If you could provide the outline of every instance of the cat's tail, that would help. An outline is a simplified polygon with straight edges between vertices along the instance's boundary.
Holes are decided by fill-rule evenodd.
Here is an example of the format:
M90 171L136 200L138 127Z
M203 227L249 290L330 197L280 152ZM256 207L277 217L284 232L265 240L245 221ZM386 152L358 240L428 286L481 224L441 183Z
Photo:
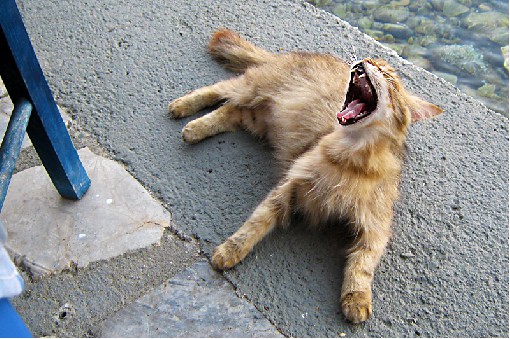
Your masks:
M223 64L229 69L236 72L244 72L248 67L260 65L273 58L275 55L261 48L257 47L244 39L236 33L230 30L222 28L214 32L209 43L208 48L211 55L217 60Z

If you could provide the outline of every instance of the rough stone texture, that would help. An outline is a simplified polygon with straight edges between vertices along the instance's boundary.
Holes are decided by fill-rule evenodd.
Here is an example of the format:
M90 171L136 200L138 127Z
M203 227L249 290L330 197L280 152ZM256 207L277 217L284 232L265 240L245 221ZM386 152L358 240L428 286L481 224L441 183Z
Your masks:
M253 0L184 2L172 0L157 0L141 3L131 0L98 0L86 1L29 0L18 3L44 71L59 103L71 109L74 121L99 139L100 143L128 167L132 174L171 207L175 228L199 238L206 253L236 230L277 180L276 167L268 148L246 134L236 133L221 135L194 146L184 145L179 131L189 119L175 121L168 118L166 107L171 100L193 89L231 76L206 54L207 39L216 27L226 26L239 32L254 42L273 51L301 49L335 53L350 61L364 57L383 57L396 67L411 90L445 109L445 114L435 120L415 124L410 131L408 155L402 178L402 198L396 207L393 240L377 271L374 286L374 316L365 325L349 326L342 318L338 304L342 274L342 239L338 233L310 233L301 228L277 231L259 245L243 264L225 274L236 288L286 335L305 337L316 336L409 336L508 336L508 120L461 93L450 84L404 60L342 21L303 2L291 0L257 1Z
M87 149L81 149L79 155L92 182L90 189L82 199L77 202L64 199L58 194L42 166L34 167L15 174L12 179L2 212L2 221L6 227L9 237L6 247L23 260L24 264L37 276L58 272L75 264L79 267L85 267L91 262L111 258L159 242L164 230L170 223L170 215L122 166L111 160L97 156Z
M206 260L201 260L133 303L104 322L99 333L100 337L252 337L283 337L247 300L237 297L232 286L218 273L214 271Z

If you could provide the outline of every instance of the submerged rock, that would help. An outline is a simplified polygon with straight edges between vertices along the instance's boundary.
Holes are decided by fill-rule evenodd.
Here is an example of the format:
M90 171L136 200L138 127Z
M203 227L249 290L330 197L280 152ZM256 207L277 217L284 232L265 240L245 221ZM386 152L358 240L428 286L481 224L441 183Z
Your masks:
M488 11L492 10L492 7L489 7L491 6L485 3L483 3L479 5L478 8L482 11Z
M345 18L350 14L347 9L347 5L345 4L337 4L333 10L333 13L340 18L344 19Z
M466 72L472 75L481 75L487 68L487 67L483 59L483 55L477 52L472 45L449 45L447 46L442 46L434 48L431 52L434 57L432 62L435 62L435 66L440 69L445 69L451 71L455 71Z
M361 2L362 8L363 8L368 11L371 12L375 9L379 8L381 4L379 0L366 0Z
M414 28L417 33L427 35L434 33L437 28L436 26L438 26L436 22L430 19L424 17L420 19L418 25Z
M485 32L485 31L499 27L506 27L508 30L509 20L508 15L495 11L488 12L484 12L480 13L473 12L468 15L462 22L465 27L479 32Z
M387 43L392 43L396 42L395 36L394 38L391 34L384 34L384 35L379 41Z
M387 5L375 10L373 14L375 19L381 22L388 23L396 23L403 22L408 19L410 14L408 8L400 6Z
M438 11L442 11L443 9L444 4L444 0L431 0L430 2L435 10Z
M428 59L418 56L413 56L406 58L407 59L414 64L422 68L430 70L432 67L430 62Z
M495 99L498 98L497 94L495 93L496 87L495 85L491 84L484 84L484 85L478 88L477 90L477 94L483 97Z
M414 16L410 16L406 21L406 25L412 29L413 29L414 31L415 27L419 26L420 22L421 22L422 18L421 16L413 15Z
M384 34L385 33L379 30L371 29L365 29L364 32L365 33L369 35L373 38L379 41L383 38Z
M490 40L500 45L501 46L505 46L503 45L508 44L509 38L509 34L508 27L499 27L489 31L487 34Z
M385 32L390 34L398 39L407 39L411 36L413 35L413 31L403 24L398 24L389 23L382 25L382 28Z
M449 17L455 17L465 13L469 11L469 8L454 0L445 0L443 6L442 10L445 15Z
M437 37L434 35L427 35L417 39L417 41L421 46L425 46L424 47L434 43L437 41Z
M363 16L357 22L358 27L362 29L369 29L371 28L373 24L373 20L369 17Z
M404 44L404 48L402 52L402 56L409 59L415 56L419 56L424 57L428 55L429 53L428 49L425 48L419 45L413 44Z

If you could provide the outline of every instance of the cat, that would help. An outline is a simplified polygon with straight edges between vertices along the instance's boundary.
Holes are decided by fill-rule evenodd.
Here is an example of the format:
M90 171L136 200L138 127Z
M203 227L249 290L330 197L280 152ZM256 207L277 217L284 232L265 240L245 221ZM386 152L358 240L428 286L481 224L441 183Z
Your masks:
M353 323L365 322L372 314L372 295L371 288L374 272L390 237L394 203L398 196L398 187L407 130L412 122L439 115L444 110L407 92L394 69L386 61L367 58L350 66L344 61L334 55L303 52L274 54L252 44L233 31L223 28L213 33L208 46L210 54L232 71L240 73L237 77L195 90L169 103L169 112L175 119L190 116L205 108L224 102L220 107L200 118L190 121L181 132L185 142L194 143L223 132L244 129L269 142L282 166L283 176L279 183L256 208L241 228L213 251L211 263L217 270L226 270L236 265L277 225L283 226L289 223L289 217L295 213L303 215L311 226L331 220L347 220L354 235L354 240L347 254L340 300L344 316Z

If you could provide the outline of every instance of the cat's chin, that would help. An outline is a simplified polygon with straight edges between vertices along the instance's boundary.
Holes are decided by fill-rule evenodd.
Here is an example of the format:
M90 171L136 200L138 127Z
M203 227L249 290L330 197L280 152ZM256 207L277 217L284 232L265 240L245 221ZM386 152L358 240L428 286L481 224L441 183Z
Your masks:
M363 119L369 116L376 110L378 101L377 94L362 62L361 62L354 65L351 70L351 76L349 86L344 105L341 111L336 114L340 125L346 126L354 124Z

